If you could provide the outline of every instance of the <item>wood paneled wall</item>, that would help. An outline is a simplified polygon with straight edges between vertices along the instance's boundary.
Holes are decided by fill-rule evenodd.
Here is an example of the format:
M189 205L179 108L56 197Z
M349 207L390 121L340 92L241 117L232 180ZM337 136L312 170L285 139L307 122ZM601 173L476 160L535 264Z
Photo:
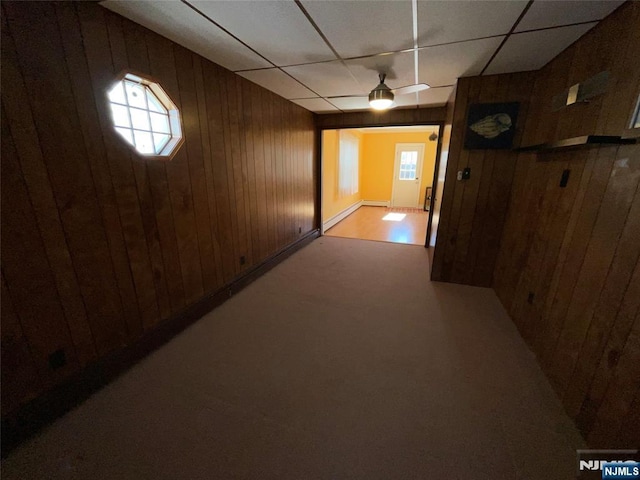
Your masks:
M437 240L432 269L432 280L491 287L494 265L499 251L501 234L508 206L516 154L509 150L467 150L463 148L465 125L468 105L474 103L490 103L512 101L520 102L519 118L514 142L517 146L522 137L532 85L530 72L512 74L462 78L458 80L447 168L440 214ZM471 169L471 178L460 182L456 178L457 172L467 167Z
M189 305L215 291L314 229L315 167L314 115L93 2L6 2L2 3L2 410L3 416L106 354L130 344L164 320L177 315ZM112 129L105 91L125 69L156 78L181 110L185 143L170 162L146 160L134 153ZM52 369L53 364L64 355L65 364Z
M567 411L593 447L631 447L640 444L640 420L638 413L640 392L640 145L617 147L613 146L553 153L520 155L517 159L510 203L494 274L494 288L560 396ZM537 73L525 130L525 143L530 144L588 134L620 135L625 130L640 90L640 3L629 2ZM608 92L587 103L574 105L557 112L551 112L551 97L562 90L604 70L611 72ZM564 169L571 170L567 188L559 188L560 178Z
M402 109L394 109L383 112L370 111L327 114L322 114L316 115L316 125L320 128L341 128L371 126L406 125L427 124L437 124L443 122L446 116L446 107L436 107L436 108Z
M444 188L450 148L456 97L456 89L455 87L446 105L446 115L444 123L440 131L441 141L441 147L440 158L436 160L436 170L434 174L436 178L435 187L433 193L432 213L428 229L429 235L429 246L435 247L439 226ZM430 268L433 268L433 261L430 261ZM430 258L433 260L433 254Z
M492 285L564 403L567 412L574 420L591 446L600 448L633 447L640 443L640 146L605 147L539 154L491 151L480 153L461 149L467 104L480 101L521 101L521 108L515 145L528 145L588 134L622 135L640 90L640 2L628 2L538 72L459 80L446 184L432 278L484 286ZM551 97L605 69L611 73L608 92L584 104L577 104L552 113ZM456 182L455 173L466 165L472 168L471 181ZM571 170L566 189L559 186L563 170Z

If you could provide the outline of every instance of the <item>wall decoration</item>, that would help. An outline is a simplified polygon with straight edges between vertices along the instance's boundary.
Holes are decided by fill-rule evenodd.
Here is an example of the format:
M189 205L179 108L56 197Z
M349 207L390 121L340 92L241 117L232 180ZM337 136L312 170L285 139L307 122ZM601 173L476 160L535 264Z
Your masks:
M519 107L519 103L515 103L470 104L468 112L466 127L464 148L468 149L507 149L511 148L515 132L517 118Z

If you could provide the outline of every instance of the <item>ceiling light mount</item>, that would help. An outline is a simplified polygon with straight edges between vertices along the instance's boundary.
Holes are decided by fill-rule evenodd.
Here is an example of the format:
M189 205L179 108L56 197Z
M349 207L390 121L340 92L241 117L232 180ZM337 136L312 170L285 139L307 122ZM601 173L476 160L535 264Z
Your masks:
M387 74L381 73L379 75L380 83L369 93L369 103L372 108L376 110L386 110L392 106L394 101L394 94L392 91L384 82Z

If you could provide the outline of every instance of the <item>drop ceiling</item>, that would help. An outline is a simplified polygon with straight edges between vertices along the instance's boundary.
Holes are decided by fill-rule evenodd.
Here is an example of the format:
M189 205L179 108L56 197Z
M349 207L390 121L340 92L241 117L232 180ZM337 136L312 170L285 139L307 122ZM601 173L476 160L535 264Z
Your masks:
M459 77L535 70L546 64L624 2L616 0L600 1L511 0L505 1L363 0L175 0L105 0L102 5L186 47L212 61L315 113L334 113L369 109L366 96L378 81L378 73L386 73L389 87L396 88L417 83L427 83L432 88L420 92L396 97L396 108L434 107L444 105Z

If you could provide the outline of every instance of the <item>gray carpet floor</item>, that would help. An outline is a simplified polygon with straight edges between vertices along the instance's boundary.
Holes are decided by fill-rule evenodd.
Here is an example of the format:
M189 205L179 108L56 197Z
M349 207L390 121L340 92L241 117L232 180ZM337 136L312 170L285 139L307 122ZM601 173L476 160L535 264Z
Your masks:
M585 445L492 290L429 281L428 253L424 247L337 238L322 237L297 253L191 327L13 453L2 464L3 479L546 479L575 479L576 449Z

